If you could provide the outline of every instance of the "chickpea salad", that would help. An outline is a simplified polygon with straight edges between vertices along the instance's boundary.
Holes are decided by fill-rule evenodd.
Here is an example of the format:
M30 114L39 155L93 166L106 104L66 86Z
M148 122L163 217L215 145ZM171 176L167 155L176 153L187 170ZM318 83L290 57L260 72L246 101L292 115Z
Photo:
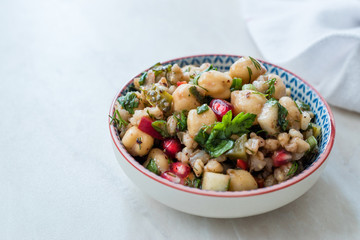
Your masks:
M116 100L114 114L109 122L116 127L122 143L128 152L148 170L172 182L199 189L218 191L238 191L249 190L271 186L283 182L303 171L309 160L318 148L317 138L321 133L321 127L314 123L314 114L305 102L290 98L291 89L287 88L281 78L274 74L267 74L263 64L250 56L241 58L232 64L228 72L221 72L207 62L199 66L188 65L181 68L177 65L162 65L158 63L135 79L128 92Z

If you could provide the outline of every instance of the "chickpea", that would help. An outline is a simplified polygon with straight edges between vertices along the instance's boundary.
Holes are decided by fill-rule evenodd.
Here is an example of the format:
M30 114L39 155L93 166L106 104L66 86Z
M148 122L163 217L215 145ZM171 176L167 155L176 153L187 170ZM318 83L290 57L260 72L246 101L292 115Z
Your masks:
M196 90L201 94L199 95L205 96L205 90L199 87L199 86L187 84L181 84L173 93L173 110L176 112L180 112L183 110L190 110L195 108L201 105L201 104L197 99L189 90L192 87L196 87Z
M144 166L147 166L151 159L155 159L154 160L160 172L163 173L168 170L169 170L169 159L167 155L160 149L158 148L153 148L148 155L146 162L145 161Z
M226 99L230 98L230 94L231 94L230 88L232 84L232 78L224 73L212 70L213 71L206 72L202 74L201 75L198 81L198 85L206 89L207 90L206 95L208 95L214 98Z
M228 169L226 173L230 175L230 182L229 191L237 191L248 190L257 189L258 187L256 180L254 178L248 171L242 170Z
M125 147L129 153L133 156L143 156L147 154L150 150L152 147L154 142L154 138L138 129L136 126L132 126L134 127L129 128L126 132L122 139L122 142Z
M256 79L261 75L265 73L266 73L266 69L259 63L260 66L256 67L249 57L242 57L234 63L232 65L230 68L230 74L231 78L241 78L243 82L243 84L247 84L250 83Z
M231 103L233 104L234 108L235 115L239 114L241 112L248 113L252 113L258 115L261 113L263 106L267 100L263 95L258 94L254 93L256 91L248 90L243 90L239 91L233 91L231 94ZM257 123L257 121L254 122Z
M210 125L216 122L217 120L215 113L209 108L207 111L200 114L198 114L196 109L193 109L189 111L187 121L188 130L191 137L195 137L198 132L203 125Z

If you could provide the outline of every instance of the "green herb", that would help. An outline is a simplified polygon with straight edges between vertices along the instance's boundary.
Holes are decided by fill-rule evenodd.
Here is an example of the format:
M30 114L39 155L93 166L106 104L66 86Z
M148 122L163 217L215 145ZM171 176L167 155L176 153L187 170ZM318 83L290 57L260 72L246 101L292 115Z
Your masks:
M161 65L161 63L157 63L150 69L154 72L155 76L156 77L162 73L166 73L171 71L172 65L168 64L169 65Z
M140 137L136 139L136 141L139 145L139 149L141 150L141 143L142 145L141 137Z
M177 127L176 127L178 131L186 131L187 127L187 118L185 112L185 110L184 110L180 113L180 117L178 118L175 113L173 114L174 118L177 120Z
M117 99L117 100L123 108L131 114L134 114L134 108L137 108L139 104L139 100L135 92L129 92L124 96L122 96Z
M217 157L234 147L234 141L229 138L234 134L241 135L250 131L248 130L252 125L256 117L256 114L245 113L247 114L242 113L238 114L233 120L232 117L232 112L228 111L223 117L221 122L216 123L212 128L210 135L206 133L207 129L211 126L206 126L200 129L198 133L195 137L195 141L199 143L212 157Z
M250 56L249 57L250 59L253 63L256 69L261 70L261 66L259 62L255 59Z
M146 80L147 74L149 73L145 72L141 75L141 76L138 82L140 86L144 85L144 84Z
M193 86L189 88L189 92L197 99L197 101L201 103L204 102L205 97L201 95L199 91L197 90L196 86Z
M288 172L287 176L289 176L295 174L296 170L297 172L298 167L298 163L297 162L293 162L292 166L291 167Z
M247 68L249 75L249 82L251 82L252 71L251 68L247 67Z
M167 130L167 125L166 121L162 120L158 120L151 123L152 127L164 137L168 137L170 136Z
M115 110L114 114L113 115L113 116L108 115L111 119L110 124L114 123L119 130L122 126L127 126L128 122L127 122L124 120L122 118L118 110Z
M198 107L197 108L197 114L200 114L205 112L209 110L209 108L207 104L204 104Z
M310 106L302 101L298 100L296 102L299 107L304 111L310 111Z
M296 101L294 99L294 102L300 113L301 115L302 113L302 112Z
M242 79L240 78L234 78L230 89L231 91L240 90L242 86Z
M270 84L269 85L269 87L267 91L266 92L268 95L270 99L275 92L275 88L276 78L271 78L273 79L269 79L266 83Z
M286 119L286 118L288 114L288 112L286 108L282 106L279 102L277 102L278 108L278 123L280 127L283 130L281 131L286 131L286 130L288 126L289 121L287 120Z
M192 180L188 177L187 179L186 177L185 184L185 185L191 187L196 188L200 188L201 186L201 179L199 178L195 178Z
M149 170L154 173L158 175L160 174L160 170L159 170L157 165L154 159L152 158L151 158L147 166L145 167Z
M208 67L208 68L201 72L196 75L191 81L191 83L196 84L194 85L198 85L198 81L201 75L202 74L211 70L217 70L217 68L214 68L212 64Z
M288 120L286 120L288 113L287 109L280 104L276 99L272 98L268 100L267 103L272 105L276 104L278 107L278 124L282 130L282 131L286 131L288 124Z

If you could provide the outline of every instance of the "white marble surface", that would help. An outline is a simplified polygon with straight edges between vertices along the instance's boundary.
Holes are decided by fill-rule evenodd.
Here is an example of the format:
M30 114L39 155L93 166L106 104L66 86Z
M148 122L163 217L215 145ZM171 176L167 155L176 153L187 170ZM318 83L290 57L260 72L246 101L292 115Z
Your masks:
M2 0L0 6L0 126L0 239L218 239L359 239L360 232L359 181L360 162L359 135L360 115L333 107L337 129L336 141L326 169L318 182L310 191L294 202L280 209L261 215L241 219L223 220L196 217L172 210L149 198L132 184L117 164L111 147L107 123L107 113L112 99L122 84L136 74L156 62L180 56L204 53L225 53L261 56L248 35L240 13L240 2L232 0L222 4L218 1L130 1L60 0L38 1Z

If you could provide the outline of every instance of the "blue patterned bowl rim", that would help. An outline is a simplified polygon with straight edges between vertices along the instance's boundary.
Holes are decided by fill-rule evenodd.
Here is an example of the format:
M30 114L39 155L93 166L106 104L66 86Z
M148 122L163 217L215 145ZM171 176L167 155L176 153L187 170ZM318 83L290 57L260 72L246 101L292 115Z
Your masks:
M307 82L295 74L281 67L263 60L256 59L262 63L269 73L274 73L280 76L284 81L286 86L292 88L292 98L299 99L310 105L311 109L315 114L316 118L316 123L322 127L322 133L320 141L319 153L313 156L312 162L304 171L290 179L281 183L268 187L253 190L234 192L220 192L197 189L173 183L147 170L135 159L128 153L120 141L120 138L114 126L108 121L110 133L112 139L117 149L127 162L143 174L147 176L151 179L172 188L189 193L194 194L213 197L247 197L265 194L287 188L305 179L319 169L321 165L325 162L333 147L335 136L335 124L333 115L329 106L325 100L316 89ZM239 55L217 54L204 54L182 57L162 62L162 64L172 64L176 63L182 67L189 64L198 65L207 62L211 63L221 71L227 71L233 62L243 56ZM109 114L111 117L114 113L114 106L118 97L126 93L133 82L134 78L139 77L142 72L149 70L148 68L137 75L125 84L117 94L111 104Z

